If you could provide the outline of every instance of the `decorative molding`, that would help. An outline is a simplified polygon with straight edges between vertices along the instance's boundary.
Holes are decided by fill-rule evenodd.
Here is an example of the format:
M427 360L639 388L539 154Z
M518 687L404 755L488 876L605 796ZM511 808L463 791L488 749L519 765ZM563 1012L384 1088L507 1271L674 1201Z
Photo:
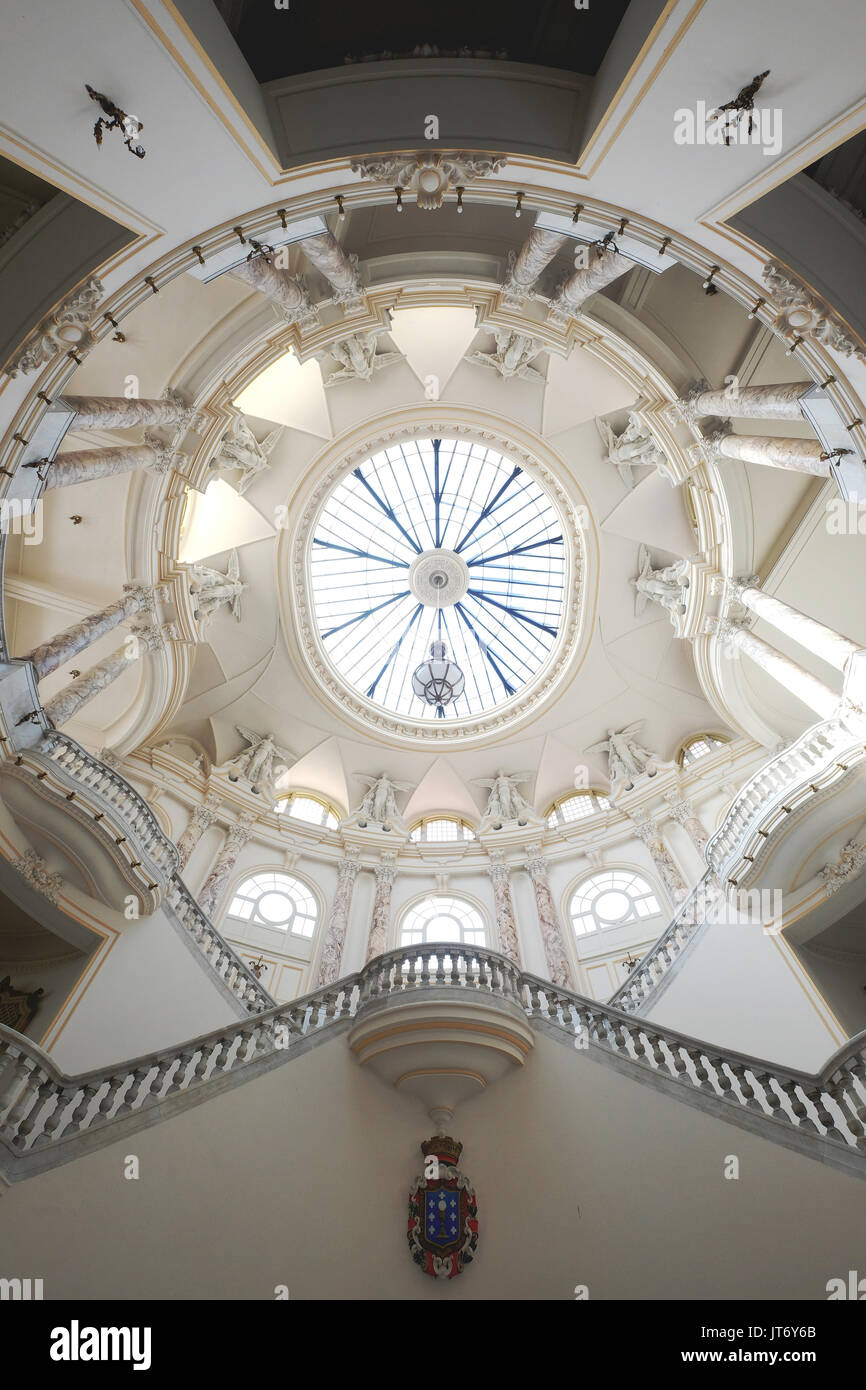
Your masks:
M350 170L362 178L387 183L403 191L416 192L418 205L423 211L440 209L447 193L461 189L499 170L507 163L506 156L497 154L485 155L464 152L444 153L428 151L411 156L375 156L352 161Z
M73 349L79 352L88 351L97 340L90 328L105 287L96 276L91 276L73 290L47 315L42 319L7 365L6 372L12 378L35 371L61 354Z

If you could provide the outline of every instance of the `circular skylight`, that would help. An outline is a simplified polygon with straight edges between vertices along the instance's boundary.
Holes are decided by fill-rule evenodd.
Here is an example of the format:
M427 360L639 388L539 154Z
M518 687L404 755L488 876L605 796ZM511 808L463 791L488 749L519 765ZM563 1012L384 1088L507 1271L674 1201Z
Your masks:
M312 600L320 641L334 667L351 689L390 712L416 719L458 721L491 709L517 695L539 672L555 643L562 622L566 555L560 517L544 490L530 474L497 451L467 438L409 440L372 455L340 482L325 503L314 530L310 555ZM429 658L433 641L444 641L448 657L466 676L462 692L447 704L428 703L413 691L412 673Z

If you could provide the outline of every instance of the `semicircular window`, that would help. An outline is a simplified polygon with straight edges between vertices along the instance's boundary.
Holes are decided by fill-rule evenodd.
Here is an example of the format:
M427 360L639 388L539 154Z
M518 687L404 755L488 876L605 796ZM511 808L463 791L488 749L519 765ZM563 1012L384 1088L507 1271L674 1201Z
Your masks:
M468 439L419 439L395 445L368 458L337 485L321 511L310 548L312 595L320 640L334 667L354 691L391 712L417 719L465 719L505 702L533 680L547 659L562 624L566 554L560 516L544 489L531 475L497 451Z

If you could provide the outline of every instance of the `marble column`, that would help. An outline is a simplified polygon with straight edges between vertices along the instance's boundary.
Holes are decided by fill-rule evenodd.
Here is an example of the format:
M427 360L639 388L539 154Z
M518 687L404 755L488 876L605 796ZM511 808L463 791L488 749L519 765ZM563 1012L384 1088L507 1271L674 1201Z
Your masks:
M46 491L140 469L151 469L161 474L167 473L172 467L174 450L157 437L146 433L144 444L60 452L51 462L47 475L45 487Z
M553 301L550 313L554 319L564 320L579 313L586 299L633 268L634 262L608 248L590 246L589 251L589 263L587 268L576 270L559 289Z
M240 279L269 299L285 322L289 324L299 323L305 325L315 321L315 311L301 282L260 255L228 272L234 278Z
M354 886L359 869L359 852L357 848L350 848L338 865L338 883L328 916L318 978L318 987L331 984L340 977L344 947Z
M236 823L228 828L224 843L206 879L198 899L199 905L204 914L212 921L223 898L231 875L241 850L252 836L252 826L256 818L252 812L242 813Z
M161 399L150 399L65 395L55 398L55 404L65 409L75 411L77 415L71 427L76 430L95 429L118 429L155 426L179 426L191 424L194 412L177 392L169 390Z
M365 964L386 952L391 910L391 893L396 874L396 852L384 852L376 869L375 891Z
M149 651L163 649L168 638L174 637L175 633L171 625L155 625L131 632L122 646L73 680L60 692L44 704L43 709L46 716L57 729L65 724L87 703L116 680L131 664Z
M709 833L696 813L691 801L686 799L680 800L673 798L669 804L669 811L671 818L681 825L702 857L704 857L707 844L710 837Z
M800 401L811 386L810 382L769 385L740 387L734 392L726 389L701 391L689 399L679 402L683 414L690 419L711 416L739 419L747 418L804 420Z
M659 828L653 820L648 818L634 823L636 836L646 845L661 880L674 906L678 906L688 895L690 891L675 865L670 853L663 841Z
M710 630L724 643L728 643L741 654L749 656L760 667L819 714L822 719L830 718L838 706L840 697L819 679L746 628L731 620L711 619Z
M186 867L193 851L204 833L216 820L222 799L219 795L212 793L206 797L205 801L193 809L188 824L177 842L179 854L179 872Z
M167 594L168 590L146 584L130 583L123 586L123 597L65 630L53 638L26 653L21 659L32 663L40 680L109 632L132 615L145 611L154 618L156 600Z
M487 871L491 879L493 890L494 908L498 934L499 948L518 968L522 968L513 902L510 885L510 871L501 850L493 850L490 855L491 862Z
M821 441L810 439L790 439L759 436L729 434L705 440L702 446L713 459L732 459L774 468L825 477L830 476L830 464Z
M532 882L535 896L540 931L544 947L548 974L552 983L567 988L572 988L571 973L564 945L559 921L549 884L547 863L543 856L541 843L527 845L526 869Z
M569 238L564 233L534 228L518 254L510 265L503 286L506 297L518 300L528 293L542 272Z
M337 299L342 301L358 299L363 292L357 268L357 257L348 255L330 231L304 239L297 243L304 254L334 288Z
M762 591L752 576L729 583L732 596L757 615L838 670L844 670L850 657L861 648L859 644L849 639L790 605Z

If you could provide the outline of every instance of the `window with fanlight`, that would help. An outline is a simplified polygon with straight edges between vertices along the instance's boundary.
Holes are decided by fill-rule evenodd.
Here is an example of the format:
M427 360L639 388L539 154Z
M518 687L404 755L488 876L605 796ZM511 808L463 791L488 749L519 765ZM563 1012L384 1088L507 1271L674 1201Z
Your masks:
M401 922L400 946L419 945L430 943L445 943L483 948L487 943L485 922L479 910L470 901L449 895L432 895L408 909Z
M416 823L411 829L410 838L415 843L433 842L437 843L450 842L461 842L474 839L474 831L468 823L458 818L439 816L425 818Z
M335 810L327 802L303 793L291 793L277 801L275 809L278 813L316 825L336 828L339 822L339 818Z
M623 868L594 873L579 884L572 895L569 912L574 930L577 935L643 922L661 913L661 907L651 884L640 874Z
M267 871L255 874L243 881L235 891L228 910L228 916L255 926L265 927L307 938L313 937L318 918L318 905L309 887L301 880L283 873Z
M552 828L565 826L580 820L611 809L611 803L606 794L593 788L588 788L571 792L557 799L550 808L547 815L547 825Z

